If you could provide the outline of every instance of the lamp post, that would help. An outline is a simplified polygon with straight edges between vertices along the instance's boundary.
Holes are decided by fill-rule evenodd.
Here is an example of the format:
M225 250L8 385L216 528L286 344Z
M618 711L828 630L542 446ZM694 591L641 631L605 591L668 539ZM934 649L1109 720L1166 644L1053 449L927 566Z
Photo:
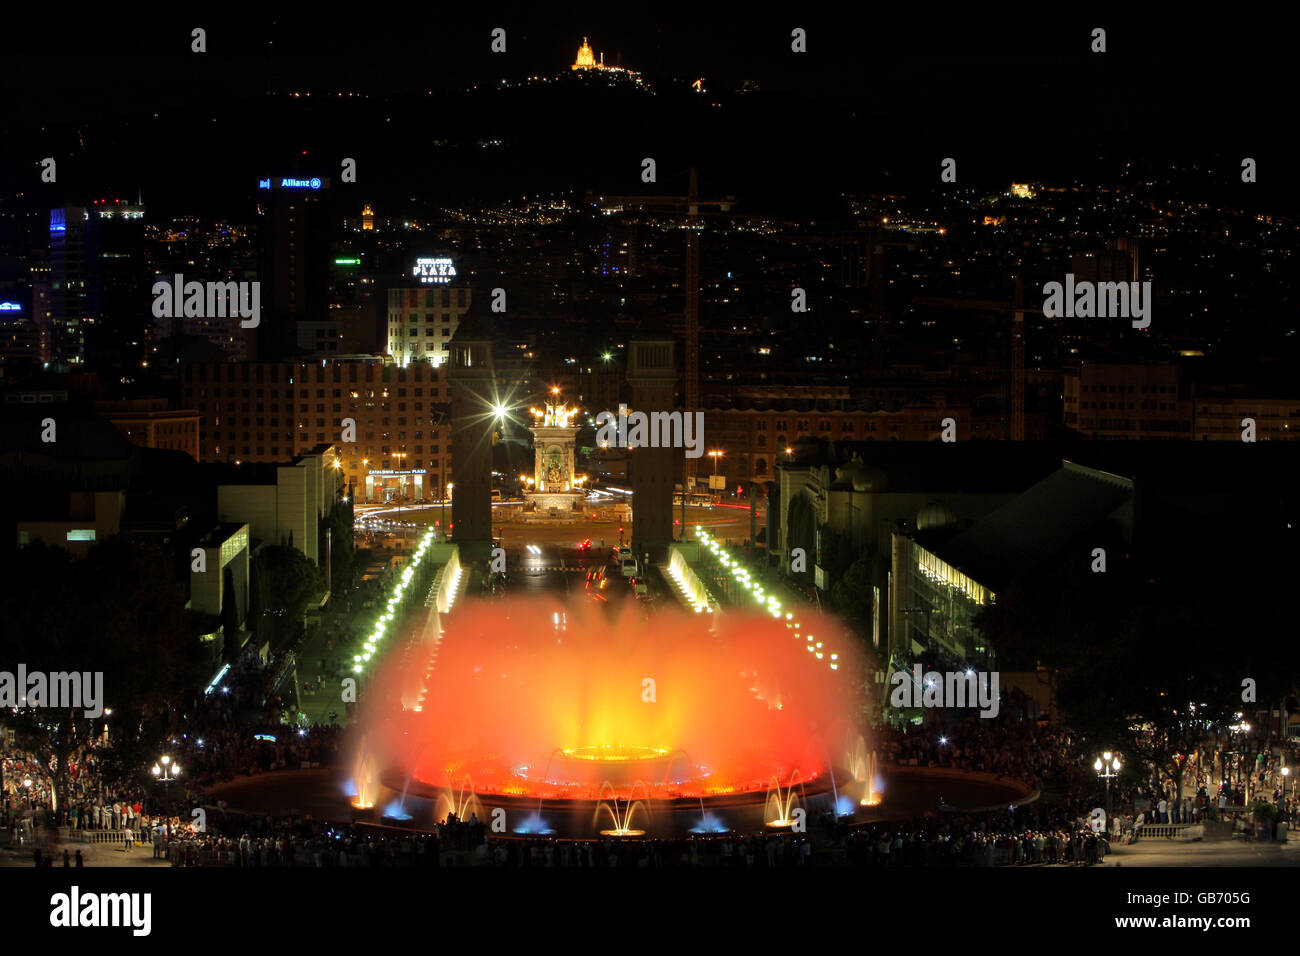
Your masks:
M170 782L178 778L181 771L179 764L174 763L169 755L162 755L152 769L152 774L157 778L165 782Z
M396 452L391 455L396 461L399 480L398 513L398 524L401 524L400 520L402 505L406 492L405 476L401 473L403 470L404 459L408 454L404 452ZM404 530L403 532L403 540L406 536Z
M1094 769L1100 778L1106 780L1106 801L1107 819L1111 817L1112 813L1111 804L1111 780L1118 777L1121 765L1118 755L1106 750L1094 763Z
M443 539L445 542L448 538L448 526L446 520L446 508L447 500L450 496L454 486L452 482L447 482L444 495L442 496L441 511L441 519Z

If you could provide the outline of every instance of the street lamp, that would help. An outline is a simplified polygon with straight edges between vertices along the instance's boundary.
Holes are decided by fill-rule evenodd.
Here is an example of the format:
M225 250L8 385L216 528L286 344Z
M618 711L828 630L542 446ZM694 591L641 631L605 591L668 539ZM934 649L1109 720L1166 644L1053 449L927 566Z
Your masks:
M1111 803L1111 780L1118 777L1121 765L1118 755L1106 750L1094 763L1094 769L1097 773L1099 778L1106 780L1106 787L1107 815L1108 821L1112 814Z
M719 458L723 456L724 452L720 450L717 450L708 452L709 456L713 458L713 466L714 464L713 475L717 475L718 462Z
M451 495L453 487L453 482L447 482L445 494L442 496L441 509L441 521L443 540L446 541L448 537L448 528L446 520L446 508L447 500Z
M162 755L152 768L152 773L155 778L167 783L171 782L178 778L181 772L179 765L173 762L170 756Z
M392 457L396 460L399 481L398 512L398 521L399 527L401 520L401 511L403 500L405 496L405 476L401 473L403 470L403 459L407 457L407 453L403 452L392 453ZM406 538L404 532L402 537Z

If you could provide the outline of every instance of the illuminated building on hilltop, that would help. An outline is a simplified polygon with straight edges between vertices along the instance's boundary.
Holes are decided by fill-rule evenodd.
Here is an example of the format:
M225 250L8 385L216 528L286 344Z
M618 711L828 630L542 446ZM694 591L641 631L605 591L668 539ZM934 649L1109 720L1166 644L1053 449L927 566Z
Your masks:
M639 84L641 82L638 73L619 66L609 66L604 63L604 56L603 52L597 57L588 42L588 38L584 37L583 42L578 51L575 61L571 66L571 71L600 71L615 79L631 79Z
M587 37L584 37L583 42L578 51L576 60L570 69L576 70L583 69L603 69L603 55L599 64L596 63L592 49L589 44Z

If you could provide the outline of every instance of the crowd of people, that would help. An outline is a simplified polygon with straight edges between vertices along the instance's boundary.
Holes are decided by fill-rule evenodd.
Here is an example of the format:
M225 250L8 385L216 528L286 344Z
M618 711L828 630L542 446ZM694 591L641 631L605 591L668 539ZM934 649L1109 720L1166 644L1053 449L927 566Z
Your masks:
M1080 777L1077 758L1071 756L1071 736L1061 728L1031 719L1027 700L1016 690L1003 694L1002 720L981 719L975 714L953 720L947 728L938 730L931 726L906 725L902 729L886 725L873 732L883 761L900 765L948 768L992 774L1025 782L1038 789L1051 785L1067 784Z
M570 840L539 836L506 839L492 836L478 819L459 820L451 816L428 832L401 831L367 825L339 825L305 818L221 817L204 833L184 829L166 836L154 852L178 866L311 867L430 867L463 865L509 867L721 867L758 868L839 865L862 866L914 866L1091 865L1099 862L1110 849L1106 835L1089 829L1077 808L1027 806L980 814L928 814L905 820L851 828L826 816L818 820L810 833L777 832L705 834L676 838L613 838Z

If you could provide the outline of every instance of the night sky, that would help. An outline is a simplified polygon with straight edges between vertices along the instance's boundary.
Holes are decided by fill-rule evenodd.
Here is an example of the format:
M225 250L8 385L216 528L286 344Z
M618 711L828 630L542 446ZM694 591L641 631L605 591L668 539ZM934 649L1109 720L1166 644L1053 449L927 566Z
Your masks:
M692 8L655 5L644 10L495 9L454 15L432 6L418 16L336 16L324 9L237 19L223 13L168 13L135 23L118 14L26 20L5 40L0 188L8 196L38 182L42 156L61 156L60 191L69 195L144 194L158 212L218 213L225 203L247 203L257 177L271 173L331 173L343 155L357 157L368 201L436 195L440 201L491 200L538 189L630 190L642 155L659 158L662 188L695 164L704 190L745 195L757 207L815 210L842 192L933 186L942 156L960 157L963 182L1002 188L1011 180L1052 178L1112 182L1128 159L1197 165L1201 188L1212 195L1221 181L1238 195L1240 157L1256 157L1261 172L1250 198L1275 209L1296 199L1283 152L1291 124L1280 94L1291 87L1289 37L1257 21L1240 24L1179 13L1176 22L1145 21L1122 8L1083 15L1021 16L1001 11L951 18L941 10L904 16L857 12L770 13L739 5L702 18ZM640 70L660 91L653 99L627 91L498 89L501 79L565 73L584 34L607 61ZM790 53L790 28L808 29L809 53ZM488 158L472 146L481 137L502 137L504 148ZM1094 25L1108 30L1108 53L1088 52ZM344 90L366 91L366 100L321 102L320 95ZM208 53L191 54L189 30L206 27ZM493 26L507 29L507 54L488 50ZM710 95L701 98L681 88L696 76L706 78ZM314 102L266 95L311 89ZM760 92L740 95L734 91L748 79Z

